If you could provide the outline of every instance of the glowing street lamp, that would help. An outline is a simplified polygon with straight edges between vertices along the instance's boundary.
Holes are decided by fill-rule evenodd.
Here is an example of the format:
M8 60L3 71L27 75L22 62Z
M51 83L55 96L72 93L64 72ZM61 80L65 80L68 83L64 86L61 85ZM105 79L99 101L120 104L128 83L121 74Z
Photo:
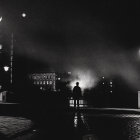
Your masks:
M13 85L13 63L14 49L14 35L13 30L11 34L11 39L10 52L10 66L5 66L3 67L5 72L11 71L10 72L10 84ZM27 16L25 12L21 13L21 16L24 18ZM3 18L4 17L0 16L0 22L2 22ZM3 47L0 43L0 50L4 48Z
M26 17L26 13L22 13L22 17L25 18Z
M5 72L9 71L9 66L4 66L4 71L7 71Z

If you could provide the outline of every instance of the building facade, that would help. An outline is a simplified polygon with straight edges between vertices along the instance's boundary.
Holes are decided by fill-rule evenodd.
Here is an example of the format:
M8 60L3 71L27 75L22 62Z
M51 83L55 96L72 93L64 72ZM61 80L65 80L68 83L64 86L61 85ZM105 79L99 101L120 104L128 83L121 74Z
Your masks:
M46 90L55 91L56 89L56 75L57 74L53 73L49 72L51 73L34 73L29 75L30 80L32 81L34 85L39 86L41 87L39 88L42 88Z

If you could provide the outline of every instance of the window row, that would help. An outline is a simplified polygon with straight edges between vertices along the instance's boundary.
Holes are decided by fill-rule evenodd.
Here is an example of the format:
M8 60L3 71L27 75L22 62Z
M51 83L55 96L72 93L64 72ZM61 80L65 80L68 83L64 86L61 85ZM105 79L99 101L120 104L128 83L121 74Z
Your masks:
M53 84L53 81L34 81L34 84L37 85L49 85Z

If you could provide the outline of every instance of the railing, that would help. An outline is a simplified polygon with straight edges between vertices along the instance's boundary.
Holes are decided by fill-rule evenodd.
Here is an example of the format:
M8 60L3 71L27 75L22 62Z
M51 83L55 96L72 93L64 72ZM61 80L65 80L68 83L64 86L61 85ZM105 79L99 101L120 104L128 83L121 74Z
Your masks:
M87 105L87 101L81 98L80 97L79 103L79 107L86 107ZM69 98L69 105L70 107L74 107L74 100L71 96L71 98ZM77 102L76 100L76 104L77 106Z

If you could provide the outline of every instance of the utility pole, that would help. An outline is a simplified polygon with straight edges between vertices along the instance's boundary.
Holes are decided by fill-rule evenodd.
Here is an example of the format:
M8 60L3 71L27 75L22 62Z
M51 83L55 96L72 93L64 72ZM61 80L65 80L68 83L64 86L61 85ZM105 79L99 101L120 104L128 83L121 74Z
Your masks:
M13 82L13 56L14 42L14 34L12 32L11 37L11 43L10 56L10 83L12 86Z

